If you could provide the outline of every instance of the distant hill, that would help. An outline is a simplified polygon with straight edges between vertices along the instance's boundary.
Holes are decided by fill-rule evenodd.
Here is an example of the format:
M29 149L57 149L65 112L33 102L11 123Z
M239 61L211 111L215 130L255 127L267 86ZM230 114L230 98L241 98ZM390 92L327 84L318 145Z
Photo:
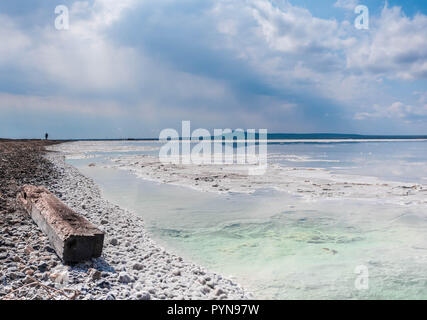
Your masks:
M350 134L328 133L307 133L303 134L291 133L268 133L267 136L268 140L351 140L367 140L390 139L427 139L427 135L368 135ZM256 133L254 138L258 139L260 134ZM224 135L225 138L231 138L231 135ZM247 135L245 131L245 138Z
M370 135L348 134L324 133L313 133L301 134L279 133L272 133L268 135L268 139L276 140L277 139L293 139L297 140L301 139L305 140L318 139L320 140L325 139L337 139L341 140L350 139L411 139L427 139L427 135L423 136L421 135L417 136L413 135Z

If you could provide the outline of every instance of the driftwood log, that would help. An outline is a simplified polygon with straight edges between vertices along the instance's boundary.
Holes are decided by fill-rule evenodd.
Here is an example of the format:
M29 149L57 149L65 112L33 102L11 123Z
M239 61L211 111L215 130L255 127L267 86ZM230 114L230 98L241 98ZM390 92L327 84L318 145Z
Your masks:
M51 245L58 255L66 264L82 262L94 258L101 257L104 238L104 233L97 228L85 218L72 210L45 188L27 185L23 187L18 195L18 200L24 207L33 220L38 226L48 237Z

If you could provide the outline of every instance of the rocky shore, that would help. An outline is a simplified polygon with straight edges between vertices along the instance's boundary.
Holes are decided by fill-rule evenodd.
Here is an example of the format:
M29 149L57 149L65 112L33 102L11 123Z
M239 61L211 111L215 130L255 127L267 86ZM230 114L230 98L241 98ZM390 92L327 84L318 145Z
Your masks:
M156 299L245 299L253 296L230 280L206 270L166 251L155 243L146 233L141 218L102 199L98 187L89 179L80 174L75 168L66 164L62 155L54 152L45 153L44 147L55 142L27 141L0 141L0 299L137 299L141 300ZM45 186L69 206L84 216L106 233L103 254L101 258L70 266L63 265L50 246L48 240L15 201L16 194L22 184L32 184Z

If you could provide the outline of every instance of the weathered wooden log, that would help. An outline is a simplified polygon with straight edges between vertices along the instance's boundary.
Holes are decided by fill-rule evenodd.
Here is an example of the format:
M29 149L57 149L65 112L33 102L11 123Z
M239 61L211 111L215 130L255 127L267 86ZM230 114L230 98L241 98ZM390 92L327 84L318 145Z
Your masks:
M48 237L51 245L64 263L77 263L101 256L104 238L104 233L97 228L85 218L72 210L45 188L27 185L21 188L21 192L18 195L18 200L25 208L34 221L38 226Z

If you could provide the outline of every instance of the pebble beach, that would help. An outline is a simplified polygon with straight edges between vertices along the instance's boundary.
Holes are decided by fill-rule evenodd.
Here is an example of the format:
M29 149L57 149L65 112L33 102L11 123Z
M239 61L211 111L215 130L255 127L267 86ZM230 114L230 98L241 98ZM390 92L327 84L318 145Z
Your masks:
M0 151L2 158L1 167L2 171L0 213L0 299L56 300L61 299L86 300L112 300L189 299L219 300L228 299L245 299L254 298L251 294L231 280L203 268L167 251L154 242L146 232L142 218L111 203L102 198L99 188L92 180L84 176L75 168L65 163L63 155L59 152L46 152L44 147L54 142L2 142ZM105 233L103 254L100 258L73 265L64 265L50 246L47 237L41 232L28 215L16 202L16 194L24 183L44 186L71 208L85 217Z

